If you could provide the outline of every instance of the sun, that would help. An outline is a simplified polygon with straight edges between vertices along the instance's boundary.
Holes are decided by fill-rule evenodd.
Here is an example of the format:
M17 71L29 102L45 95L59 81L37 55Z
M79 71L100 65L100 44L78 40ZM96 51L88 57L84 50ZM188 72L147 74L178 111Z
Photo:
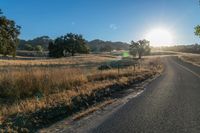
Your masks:
M169 46L173 44L173 37L170 31L164 28L156 28L151 30L145 35L145 39L149 40L152 46L158 47L161 46Z

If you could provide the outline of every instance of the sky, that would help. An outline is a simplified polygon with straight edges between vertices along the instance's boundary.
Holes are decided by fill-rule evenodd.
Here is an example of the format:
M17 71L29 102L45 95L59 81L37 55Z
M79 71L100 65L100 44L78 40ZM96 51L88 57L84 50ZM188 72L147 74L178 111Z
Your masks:
M20 37L22 39L32 39L39 36L49 35L52 39L70 32L82 34L85 39L89 40L98 39L114 41L120 41L129 42L132 40L136 41L144 38L147 33L158 27L163 27L169 30L173 37L173 43L178 44L188 44L199 43L200 39L194 35L194 27L200 23L200 7L199 0L0 0L0 7L7 18L15 20L16 24L22 26Z

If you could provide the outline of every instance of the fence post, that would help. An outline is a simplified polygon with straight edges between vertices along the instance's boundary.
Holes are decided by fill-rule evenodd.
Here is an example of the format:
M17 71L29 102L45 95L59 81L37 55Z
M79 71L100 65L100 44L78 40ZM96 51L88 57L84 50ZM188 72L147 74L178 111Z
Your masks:
M118 64L118 78L119 76L119 62Z

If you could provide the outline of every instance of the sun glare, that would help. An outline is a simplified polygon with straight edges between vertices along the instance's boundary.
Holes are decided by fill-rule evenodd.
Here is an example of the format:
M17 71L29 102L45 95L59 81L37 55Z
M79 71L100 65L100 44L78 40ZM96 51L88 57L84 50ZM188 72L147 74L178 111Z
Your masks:
M146 34L145 39L149 40L152 46L157 46L155 47L162 46L169 46L173 44L173 39L172 35L167 29L163 28L158 28L154 29L150 31Z

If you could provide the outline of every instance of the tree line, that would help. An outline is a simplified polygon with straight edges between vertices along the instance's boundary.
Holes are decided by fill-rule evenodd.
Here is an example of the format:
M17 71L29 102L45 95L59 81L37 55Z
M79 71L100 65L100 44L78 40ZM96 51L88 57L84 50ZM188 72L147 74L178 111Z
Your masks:
M130 44L123 42L117 41L119 42L105 41L97 39L90 41L85 40L86 45L89 47L90 51L95 53L102 52L110 52L114 50L128 50ZM43 51L48 51L48 46L50 42L54 41L55 40L47 36L40 36L42 37L37 37L31 40L24 40L20 39L19 44L17 48L19 50L34 51L38 51L38 47L40 46Z
M200 54L200 45L198 44L195 44L191 45L179 45L173 46L163 47L160 49L167 51L183 52L188 53L193 53Z

